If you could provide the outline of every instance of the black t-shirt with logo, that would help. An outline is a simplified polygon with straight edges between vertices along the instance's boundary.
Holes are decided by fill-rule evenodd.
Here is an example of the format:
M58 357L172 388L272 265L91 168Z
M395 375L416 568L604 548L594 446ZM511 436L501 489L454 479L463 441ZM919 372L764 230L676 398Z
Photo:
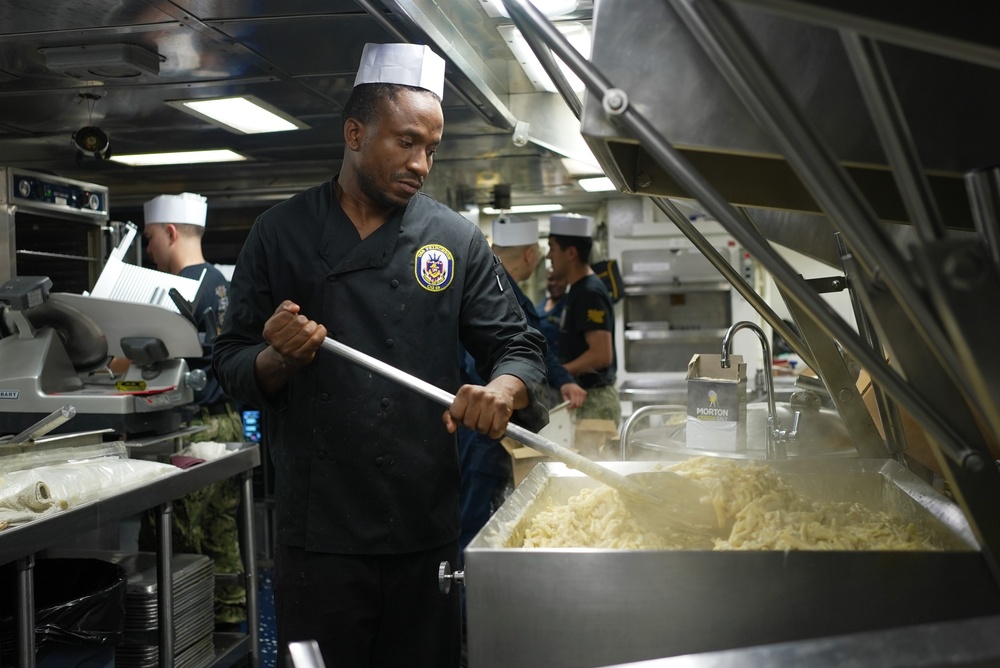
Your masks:
M575 359L587 351L586 333L592 331L607 330L613 335L615 329L613 303L603 282L593 273L570 286L560 328L559 351L561 360L565 363ZM614 349L611 366L589 372L581 373L576 377L577 383L586 389L615 385L617 363Z

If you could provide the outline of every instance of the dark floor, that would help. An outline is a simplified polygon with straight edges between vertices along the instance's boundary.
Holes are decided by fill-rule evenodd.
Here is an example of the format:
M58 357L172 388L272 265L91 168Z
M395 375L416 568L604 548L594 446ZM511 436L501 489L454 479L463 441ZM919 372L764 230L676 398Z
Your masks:
M261 568L258 572L258 599L260 618L259 635L260 659L259 664L260 668L274 668L276 664L277 644L275 621L275 614L273 590L273 571L269 568Z

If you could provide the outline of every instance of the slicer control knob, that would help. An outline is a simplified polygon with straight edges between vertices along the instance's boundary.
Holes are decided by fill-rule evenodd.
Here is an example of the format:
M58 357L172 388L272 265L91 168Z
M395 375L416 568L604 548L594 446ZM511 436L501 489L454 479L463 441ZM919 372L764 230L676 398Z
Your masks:
M207 381L207 375L203 369L195 369L188 371L185 375L185 381L188 387L195 391L199 391L205 388Z
M453 582L457 584L464 584L464 571L461 570L452 572L450 563L447 561L442 561L439 566L438 580L439 582L439 591L443 594L449 594Z

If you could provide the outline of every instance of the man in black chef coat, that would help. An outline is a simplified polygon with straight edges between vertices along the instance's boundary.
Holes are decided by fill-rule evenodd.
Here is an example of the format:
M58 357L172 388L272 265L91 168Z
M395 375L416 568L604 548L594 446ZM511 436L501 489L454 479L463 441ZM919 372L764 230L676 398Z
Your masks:
M214 362L221 384L233 397L262 408L265 433L274 462L277 533L275 595L280 656L290 641L317 639L328 665L457 667L460 653L460 611L457 587L447 596L438 592L437 569L442 560L457 564L459 467L454 433L460 424L499 438L511 417L535 431L548 419L529 389L544 381L543 337L528 327L505 276L478 227L420 192L442 137L443 60L421 45L366 45L352 95L343 110L345 151L342 170L333 180L306 191L260 215L251 230L233 275L229 316L215 347ZM319 348L326 335L457 395L448 409ZM473 354L486 386L460 385L457 361L460 343Z

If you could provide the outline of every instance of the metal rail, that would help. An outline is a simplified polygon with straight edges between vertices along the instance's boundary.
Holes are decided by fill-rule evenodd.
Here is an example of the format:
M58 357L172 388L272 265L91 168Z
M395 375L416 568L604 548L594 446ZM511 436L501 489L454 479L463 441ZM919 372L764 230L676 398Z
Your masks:
M609 486L626 491L637 497L658 501L658 498L636 482L540 435L513 423L507 423L506 435L562 462ZM338 356L395 382L433 401L446 408L451 406L455 399L454 395L423 380L326 336L320 347Z

